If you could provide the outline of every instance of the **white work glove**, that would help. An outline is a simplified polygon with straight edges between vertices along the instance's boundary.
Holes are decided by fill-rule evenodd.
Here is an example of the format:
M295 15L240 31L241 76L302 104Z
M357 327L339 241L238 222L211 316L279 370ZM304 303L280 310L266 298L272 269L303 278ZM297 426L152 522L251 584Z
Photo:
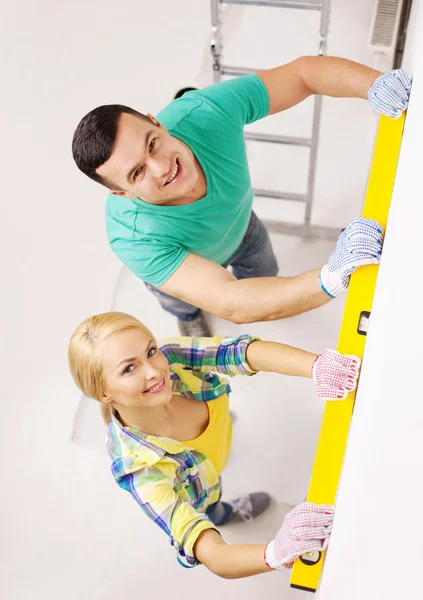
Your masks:
M328 296L335 298L344 290L348 288L350 276L358 267L370 264L379 264L382 250L382 241L383 227L376 221L364 218L357 218L352 221L341 234L338 239L335 250L331 254L327 265L322 268L320 274L320 287Z
M282 566L290 569L297 558L306 552L322 551L327 548L332 528L334 509L332 505L316 504L305 502L295 507L285 518L281 527L274 540L268 543L265 549L265 562L270 568L279 570Z
M314 362L312 368L312 377L316 387L316 393L318 397L327 400L342 400L346 398L350 392L356 388L361 361L357 356L351 355L343 355L336 351L328 349L318 356Z
M397 69L386 73L377 78L367 92L369 102L373 109L378 113L395 119L399 118L408 105L411 86L411 79L405 70L401 69Z

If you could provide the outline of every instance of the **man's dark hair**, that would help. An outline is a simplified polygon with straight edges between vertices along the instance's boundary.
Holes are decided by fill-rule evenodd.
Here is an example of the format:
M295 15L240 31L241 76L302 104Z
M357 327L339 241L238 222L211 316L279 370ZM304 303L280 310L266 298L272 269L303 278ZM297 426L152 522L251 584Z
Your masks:
M82 172L95 181L112 188L117 189L116 185L112 184L96 173L96 169L105 163L110 157L113 151L115 145L119 121L122 114L125 113L133 115L143 119L150 120L147 116L127 106L114 104L115 105L104 105L96 108L87 114L79 123L74 133L72 144L72 149L73 157L77 166Z
M184 87L186 88L182 88L175 94L174 99L177 99L181 97L186 93L191 91L195 91L199 88L189 87Z

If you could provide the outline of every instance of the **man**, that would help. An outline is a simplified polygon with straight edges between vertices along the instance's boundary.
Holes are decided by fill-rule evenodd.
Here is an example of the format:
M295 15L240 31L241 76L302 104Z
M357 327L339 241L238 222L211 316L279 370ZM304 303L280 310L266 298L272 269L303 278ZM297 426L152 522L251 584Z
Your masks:
M192 91L173 101L154 118L119 105L102 106L93 110L79 123L73 138L73 156L78 167L87 175L110 189L106 210L106 224L109 241L114 252L157 296L163 308L177 316L182 335L209 336L202 310L237 323L278 319L298 314L322 305L348 287L350 274L359 266L379 261L383 232L376 222L363 219L355 219L341 235L326 266L291 278L277 277L278 266L266 229L251 210L253 198L243 134L244 125L294 106L312 94L324 94L329 96L366 98L378 113L397 119L407 106L411 82L406 73L398 70L384 74L354 62L334 57L301 57L291 63L253 75L219 83L198 91ZM225 268L231 264L233 275Z

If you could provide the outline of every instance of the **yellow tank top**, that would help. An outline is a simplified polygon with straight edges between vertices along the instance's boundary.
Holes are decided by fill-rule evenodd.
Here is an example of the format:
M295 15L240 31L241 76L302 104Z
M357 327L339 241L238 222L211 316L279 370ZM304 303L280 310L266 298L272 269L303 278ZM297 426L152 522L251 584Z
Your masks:
M209 422L207 428L200 436L195 439L182 442L205 455L212 463L219 475L221 474L228 460L230 452L232 432L232 421L229 412L229 399L227 393L214 400L206 402L209 412Z

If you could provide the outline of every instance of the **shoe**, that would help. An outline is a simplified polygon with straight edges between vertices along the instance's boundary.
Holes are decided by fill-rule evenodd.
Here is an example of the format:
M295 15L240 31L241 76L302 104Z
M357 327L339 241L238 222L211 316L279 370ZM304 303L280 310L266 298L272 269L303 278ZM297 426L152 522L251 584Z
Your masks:
M250 522L264 512L271 505L271 498L269 494L262 492L255 492L241 497L231 502L223 503L231 508L231 512L225 521L224 525L242 522Z
M182 336L195 337L212 337L212 334L204 314L203 311L200 311L199 315L195 318L191 320L184 320L178 319L178 323L180 332Z

